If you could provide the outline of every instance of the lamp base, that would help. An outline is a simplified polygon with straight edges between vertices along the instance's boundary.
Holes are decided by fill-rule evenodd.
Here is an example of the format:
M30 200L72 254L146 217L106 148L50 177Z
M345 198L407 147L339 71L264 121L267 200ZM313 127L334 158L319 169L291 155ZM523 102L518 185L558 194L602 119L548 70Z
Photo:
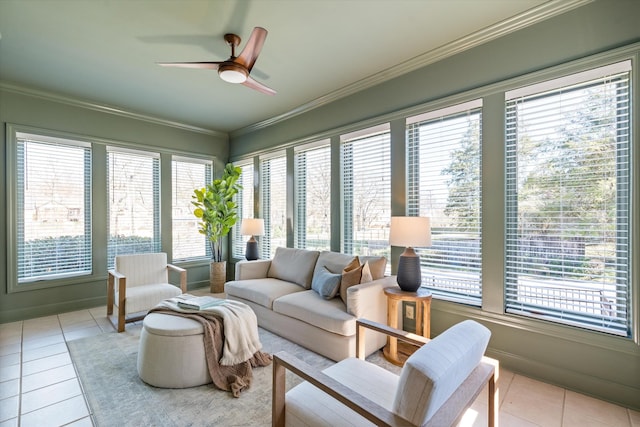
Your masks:
M421 276L420 259L413 249L414 248L407 247L403 253L399 258L399 261L397 275L397 283L402 290L408 292L415 292L421 287Z
M258 243L252 236L250 240L248 241L247 241L245 254L245 258L250 261L259 259L258 244Z

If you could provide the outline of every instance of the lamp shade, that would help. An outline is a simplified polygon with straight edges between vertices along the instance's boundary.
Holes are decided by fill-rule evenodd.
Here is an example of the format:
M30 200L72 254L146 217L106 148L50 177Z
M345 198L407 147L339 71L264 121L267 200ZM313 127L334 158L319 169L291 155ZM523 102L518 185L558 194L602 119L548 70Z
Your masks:
M240 235L260 236L264 235L264 220L261 218L246 218L242 220L240 231Z
M389 239L390 245L394 246L409 247L425 247L431 245L430 217L424 217L392 216L391 221Z

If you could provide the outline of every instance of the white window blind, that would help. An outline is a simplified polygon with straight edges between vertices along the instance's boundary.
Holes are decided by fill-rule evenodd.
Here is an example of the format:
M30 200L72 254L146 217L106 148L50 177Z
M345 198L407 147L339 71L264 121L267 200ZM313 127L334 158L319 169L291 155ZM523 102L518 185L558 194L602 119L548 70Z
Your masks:
M91 211L91 147L88 143L17 132L17 175L16 179L17 199L17 280L21 283L79 275L90 274L92 270Z
M236 194L236 201L238 208L238 220L233 229L233 246L232 255L236 258L243 258L246 250L246 242L251 236L241 236L240 229L243 218L254 218L254 168L253 163L247 163L245 164L235 164L242 169L239 181L243 188ZM262 236L257 236L256 239L262 239Z
M260 160L261 176L261 207L265 225L265 234L261 241L261 258L272 258L277 247L286 247L286 156L279 156Z
M630 60L509 93L506 98L507 177L506 308L508 312L630 337L631 324L629 278L630 260L630 167L630 104Z
M407 119L407 216L429 216L431 220L432 243L430 247L416 249L421 259L422 285L441 298L480 306L482 301L481 271L481 100L476 100Z
M299 248L325 251L330 250L331 178L331 164L330 147L328 141L322 141L321 145L306 146L296 151L295 156L295 201L296 217L295 221L296 227L295 246Z
M390 248L388 238L391 215L390 148L390 134L388 124L379 127L365 130L341 137L341 148L343 224L342 252L357 255L369 255L384 256L390 259Z
M112 268L117 255L137 253L159 252L161 247L160 234L160 217L159 213L160 197L160 161L159 154L108 147L107 167L108 193L109 240L108 245L108 268Z
M201 160L173 156L172 163L172 237L173 242L172 255L174 261L180 261L211 257L211 250L205 236L199 233L198 226L198 220L193 213L194 207L192 203L194 190L202 188L212 181L212 162Z

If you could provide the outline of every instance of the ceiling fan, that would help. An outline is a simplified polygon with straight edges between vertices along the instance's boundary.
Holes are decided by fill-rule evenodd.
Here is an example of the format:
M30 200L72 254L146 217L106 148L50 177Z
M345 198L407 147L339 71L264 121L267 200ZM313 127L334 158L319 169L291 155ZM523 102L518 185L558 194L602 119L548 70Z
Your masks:
M241 53L236 58L235 53L235 48L239 45L241 41L240 37L234 34L225 34L224 39L231 48L231 55L226 61L210 62L159 62L158 65L169 67L195 68L217 70L220 77L225 81L232 83L241 84L250 88L269 95L275 95L276 91L257 81L249 75L261 50L267 35L267 30L260 27L255 27L252 32L247 43Z

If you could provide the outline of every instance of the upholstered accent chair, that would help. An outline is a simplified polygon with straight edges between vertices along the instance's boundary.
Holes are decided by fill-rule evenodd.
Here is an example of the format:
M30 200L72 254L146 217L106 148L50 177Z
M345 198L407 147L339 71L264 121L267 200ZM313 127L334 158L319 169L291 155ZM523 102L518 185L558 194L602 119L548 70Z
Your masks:
M490 330L474 321L468 320L453 326L432 340L362 319L357 321L357 357L345 359L321 372L286 352L277 353L274 357L273 379L272 426L435 426L440 427L456 425L484 388L488 385L488 426L497 426L498 406L497 380L499 369L498 361L483 356L490 337ZM372 329L421 347L407 360L399 376L365 360L363 347L364 328ZM305 381L285 393L286 370L290 370Z
M164 299L171 298L186 292L187 281L186 270L167 263L167 253L147 253L141 254L115 256L115 268L108 271L107 294L107 317L118 332L123 332L125 328L125 323L140 320L145 316L148 311ZM177 272L180 278L179 287L169 283L169 270ZM117 322L112 318L114 304L117 308Z

